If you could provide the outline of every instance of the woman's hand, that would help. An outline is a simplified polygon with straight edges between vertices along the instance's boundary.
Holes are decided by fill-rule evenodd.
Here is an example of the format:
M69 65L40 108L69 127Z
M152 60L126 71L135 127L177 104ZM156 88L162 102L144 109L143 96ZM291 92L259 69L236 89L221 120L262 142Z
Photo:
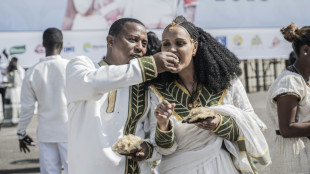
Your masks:
M150 149L149 150L150 146L148 146L146 142L142 142L144 143L140 143L142 144L140 145L142 149L139 151L134 152L132 155L128 155L128 159L131 159L135 161L141 161L146 160L149 155Z
M194 124L200 128L207 130L211 130L209 131L215 130L218 126L220 122L221 118L220 119L220 115L215 115L215 119L214 117L213 119L201 122L196 123Z
M174 102L173 104L170 104L168 101L165 100L160 103L160 105L159 103L155 109L155 114L157 121L158 126L160 130L167 131L169 128L169 119L173 112L175 106Z

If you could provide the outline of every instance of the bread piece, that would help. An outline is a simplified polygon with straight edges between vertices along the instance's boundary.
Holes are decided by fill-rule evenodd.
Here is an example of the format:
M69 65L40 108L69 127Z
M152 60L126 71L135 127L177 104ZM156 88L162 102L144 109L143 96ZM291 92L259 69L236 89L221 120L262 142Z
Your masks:
M215 118L216 113L214 112L216 111L211 110L206 107L198 107L193 109L192 109L189 115L183 118L182 123L195 123L204 121Z
M112 150L120 154L121 155L128 155L133 154L142 149L143 148L139 145L144 142L144 140L137 136L135 136L131 134L128 135L123 137L122 137L112 146Z

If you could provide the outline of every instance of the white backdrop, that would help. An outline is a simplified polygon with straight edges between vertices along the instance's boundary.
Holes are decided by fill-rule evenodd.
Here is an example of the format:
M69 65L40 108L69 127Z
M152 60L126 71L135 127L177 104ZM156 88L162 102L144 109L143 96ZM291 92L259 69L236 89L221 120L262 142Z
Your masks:
M226 29L217 30L213 29L214 30L205 30L210 33L220 42L237 55L241 59L245 59L262 58L266 59L271 58L287 58L290 52L292 51L291 44L284 40L278 29L236 29L232 30ZM64 48L62 52L62 56L69 59L79 55L85 55L91 58L94 62L98 62L106 53L106 41L107 31L63 31L64 39ZM0 35L0 40L5 40L5 42L0 42L0 51L6 48L10 55L18 57L21 65L28 67L37 62L39 58L44 57L44 51L41 46L42 40L42 32L2 32ZM152 30L161 38L162 30ZM0 60L4 61L3 58Z
M55 27L64 29L64 48L62 55L69 59L77 55L85 55L91 57L95 63L99 60L106 54L106 39L108 24L121 17L131 17L139 19L148 26L150 30L154 31L161 37L162 28L177 15L181 14L187 16L193 17L193 21L196 25L205 29L209 32L219 41L233 52L241 59L266 58L287 58L292 49L290 44L284 40L280 32L280 28L287 25L291 22L295 22L298 26L309 25L310 17L308 8L310 7L310 0L113 0L52 0L29 0L25 1L1 0L0 11L0 51L7 49L11 56L17 56L20 60L20 64L27 67L32 65L37 62L39 58L44 57L44 51L40 45L42 32L48 27ZM70 24L66 19L67 12L70 11L67 4L70 1L74 2L76 12L72 27L67 25L67 29L63 24ZM190 7L194 7L193 15L184 12ZM91 13L84 12L91 9ZM92 2L97 5L92 6ZM2 57L1 61L5 61Z

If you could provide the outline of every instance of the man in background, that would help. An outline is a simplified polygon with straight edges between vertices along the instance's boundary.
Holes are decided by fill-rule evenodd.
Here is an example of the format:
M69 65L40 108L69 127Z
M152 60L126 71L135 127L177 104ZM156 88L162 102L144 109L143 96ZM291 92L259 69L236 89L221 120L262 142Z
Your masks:
M22 85L21 100L21 108L20 119L17 133L19 140L20 151L26 152L30 152L28 145L33 145L32 139L27 135L26 130L34 114L35 107L35 103L38 102L38 108L37 115L38 123L37 138L39 142L40 164L40 170L41 174L61 174L62 168L64 166L65 173L68 174L67 159L67 124L68 120L67 109L67 101L64 93L65 85L65 71L68 60L63 59L60 55L63 47L63 36L61 31L56 28L47 28L43 34L43 45L46 50L46 57L41 59L40 62L28 69Z

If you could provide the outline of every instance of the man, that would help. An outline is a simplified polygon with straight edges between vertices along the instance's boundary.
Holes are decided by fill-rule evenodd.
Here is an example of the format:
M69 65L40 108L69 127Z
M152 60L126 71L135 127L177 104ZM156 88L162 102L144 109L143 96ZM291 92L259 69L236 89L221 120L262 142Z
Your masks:
M130 18L124 18L118 20L112 24L107 37L108 48L105 60L99 63L101 67L97 68L89 58L82 56L71 60L67 66L66 75L67 82L66 91L68 103L69 123L68 157L69 163L69 172L76 174L134 174L151 174L151 170L149 162L159 159L160 155L154 150L153 145L146 140L141 144L142 150L131 156L122 156L112 151L111 146L121 137L125 135L132 134L148 140L150 131L150 125L149 121L151 118L149 114L150 107L147 89L144 85L135 85L155 78L157 74L168 70L175 72L177 71L177 57L171 53L158 53L151 57L141 57L146 53L147 41L147 33L145 27L140 21Z
M18 133L20 150L25 152L30 151L27 145L32 145L32 139L27 135L26 130L34 114L35 107L35 103L38 102L38 112L37 110L38 123L37 138L39 142L40 162L40 168L41 174L61 174L62 166L63 166L66 174L68 174L67 163L67 123L68 119L67 110L67 101L64 93L65 83L65 70L68 60L61 58L60 54L63 47L63 38L62 33L59 29L53 28L49 28L43 32L43 45L46 50L46 57L41 59L40 62L28 69L22 85L21 102L21 108L20 119L18 127Z

